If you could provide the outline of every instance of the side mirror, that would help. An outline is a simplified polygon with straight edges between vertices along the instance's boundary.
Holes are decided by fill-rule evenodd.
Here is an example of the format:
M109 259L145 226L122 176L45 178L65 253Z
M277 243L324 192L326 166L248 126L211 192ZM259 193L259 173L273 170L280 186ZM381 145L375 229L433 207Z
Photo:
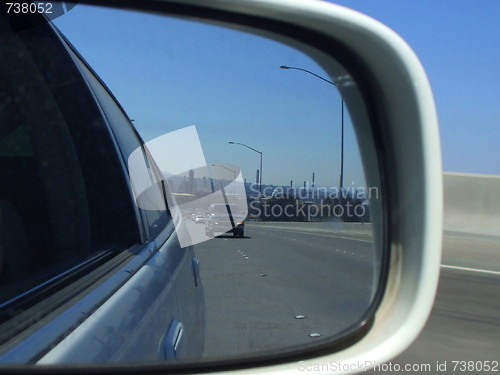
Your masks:
M81 1L49 29L73 71L69 82L80 81L83 96L94 99L96 115L110 140L107 150L123 175L111 176L128 189L140 239L126 249L94 256L97 260L88 277L48 278L29 291L14 291L0 303L0 309L23 305L25 296L48 285L72 297L24 328L10 330L0 349L1 364L37 363L55 371L72 371L78 366L113 364L118 372L200 372L291 373L321 367L325 372L356 373L389 360L407 348L423 328L434 302L440 267L442 219L442 177L437 117L429 81L417 57L404 41L381 23L343 7L321 2L274 0L250 1L216 0L110 1ZM80 220L88 223L89 248L102 233L104 226L93 226L97 205L89 198L89 207ZM107 16L112 26L91 38L82 28L104 24ZM270 67L265 73L257 68L243 78L241 61ZM208 337L235 339L224 350ZM211 44L191 43L201 34L211 36ZM43 87L57 98L61 86L54 84ZM305 322L298 328L278 317L282 313L292 320ZM81 149L67 151L77 167ZM14 42L30 48L26 32ZM98 195L81 190L81 200ZM80 181L86 181L89 168L82 168ZM91 267L95 258L85 258L85 267ZM14 316L1 322L12 328ZM33 137L35 125L22 136ZM257 313L267 318L252 321ZM66 139L74 135L70 125ZM35 57L26 66L39 63ZM44 304L45 293L37 302Z

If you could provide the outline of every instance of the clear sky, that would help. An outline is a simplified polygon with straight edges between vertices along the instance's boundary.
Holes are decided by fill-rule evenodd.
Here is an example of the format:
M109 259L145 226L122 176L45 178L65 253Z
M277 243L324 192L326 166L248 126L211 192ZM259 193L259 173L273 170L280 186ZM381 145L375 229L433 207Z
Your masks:
M208 164L229 163L239 166L247 180L255 183L261 157L243 146L229 145L229 141L244 143L263 152L263 183L281 185L302 185L305 180L311 182L314 171L317 186L338 186L340 166L340 95L335 87L304 72L278 69L280 65L298 66L327 77L326 73L306 55L280 43L239 31L177 19L112 10L98 11L79 4L67 14L56 19L56 23L107 84L123 106L146 141L188 126L196 125ZM364 179L358 150L349 117L346 113L344 186L364 186ZM188 148L185 154L173 157L189 158Z
M96 12L78 4L72 11L56 20L56 24L62 29L116 95L146 140L192 125L196 124L208 163L231 163L240 166L248 181L254 181L259 159L257 154L240 146L228 145L228 141L242 142L264 152L264 183L288 184L292 178L297 186L316 172L316 185L337 186L339 171L339 96L335 88L305 73L277 69L282 64L301 67L326 76L319 66L306 56L290 48L259 37L212 26L148 15L133 15L116 11ZM342 0L336 2L356 9L384 22L407 40L420 57L429 75L438 107L445 170L477 173L500 174L500 104L500 64L500 29L497 25L500 14L500 1L462 0L447 1L413 0ZM363 179L354 136L347 118L345 177L344 185L362 185Z
M448 171L493 174L500 175L500 0L338 0L334 2L351 8L371 16L392 28L408 42L416 52L425 67L433 89L439 117L443 158L443 169Z

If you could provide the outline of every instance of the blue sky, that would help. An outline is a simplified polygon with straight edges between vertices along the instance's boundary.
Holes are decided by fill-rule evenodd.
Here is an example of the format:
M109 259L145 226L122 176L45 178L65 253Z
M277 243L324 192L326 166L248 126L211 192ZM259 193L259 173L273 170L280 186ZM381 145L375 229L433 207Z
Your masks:
M287 184L293 179L295 185L300 185L315 172L317 185L337 186L339 171L339 95L333 87L305 73L277 69L283 64L305 68L324 76L324 72L306 56L290 48L256 36L212 26L148 15L134 15L110 10L98 13L80 5L55 21L114 92L146 140L191 125L196 124L208 163L231 163L240 166L248 181L254 181L259 159L258 155L242 147L227 145L228 141L242 142L264 152L264 183ZM500 17L500 2L475 0L434 1L345 0L337 2L372 16L391 27L410 43L422 60L432 84L438 108L445 170L475 173L500 174L500 104L500 69L499 28L496 23ZM352 130L347 125L344 185L362 185L363 181L359 158Z
M340 0L335 2L366 14L389 26L406 40L416 52L425 67L432 86L439 116L444 170L448 171L493 174L500 175L500 1L494 0Z
M55 22L108 85L121 103L146 141L187 126L196 125L208 163L229 163L239 166L247 180L255 182L260 160L260 155L240 146L228 145L229 141L244 143L263 152L263 184L288 185L292 179L295 185L302 185L304 181L311 181L314 171L317 185L338 187L340 164L340 97L336 88L306 73L279 69L280 65L298 66L326 76L322 69L306 55L282 44L257 36L219 27L170 18L112 10L98 11L79 5ZM348 115L346 115L344 186L364 186L364 180L359 154ZM174 156L189 158L189 149L186 154Z

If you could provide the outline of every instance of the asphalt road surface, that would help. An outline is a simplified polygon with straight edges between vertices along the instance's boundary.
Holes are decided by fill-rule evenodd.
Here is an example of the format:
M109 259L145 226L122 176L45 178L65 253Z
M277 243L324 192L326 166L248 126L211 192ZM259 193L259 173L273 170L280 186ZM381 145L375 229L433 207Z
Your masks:
M373 249L371 241L357 239L341 238L321 233L302 233L274 228L247 226L245 230L245 238L234 238L230 235L217 238L195 246L195 252L200 260L202 281L205 289L207 313L205 356L209 358L270 351L295 345L312 344L319 339L330 337L357 322L369 306L373 288ZM312 338L310 334L320 334Z
M431 366L432 371L426 374L500 374L500 244L496 241L478 237L472 238L452 236L445 236L443 250L443 262L437 296L431 315L422 333L407 350L391 362L402 366L409 365L417 367L427 364ZM486 361L499 363L495 371L478 370L481 365L485 367ZM436 370L439 362L441 372ZM465 361L468 367L463 367Z
M291 230L273 227L249 226L245 230L245 239L223 236L196 246L195 250L200 260L202 276L206 295L207 319L205 354L206 358L216 358L277 350L292 346L313 344L322 338L336 334L357 320L366 310L373 292L374 268L373 246L368 236L358 235L337 237L333 234ZM445 237L443 265L437 299L431 316L424 331L411 347L391 362L402 366L430 364L433 373L493 373L489 371L460 371L453 361L500 361L500 244L488 239ZM444 369L442 364L446 362L446 371L437 371L437 362Z

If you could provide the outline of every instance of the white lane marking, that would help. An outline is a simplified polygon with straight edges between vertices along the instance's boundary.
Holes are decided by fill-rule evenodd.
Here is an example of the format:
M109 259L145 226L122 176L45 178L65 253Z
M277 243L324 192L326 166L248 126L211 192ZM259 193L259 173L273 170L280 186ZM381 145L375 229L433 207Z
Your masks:
M497 275L500 275L500 271L494 271L490 270L480 269L465 267L456 266L446 265L441 265L441 268L450 269L460 270L465 271L481 273Z
M321 234L313 233L305 231L295 230L281 229L275 228L257 227L257 226L253 228L260 228L270 230L279 231L283 231L295 233L307 234L316 236L333 238L337 238L356 241L373 243L375 241L371 240L366 240L355 238L349 237L339 236L332 234Z

